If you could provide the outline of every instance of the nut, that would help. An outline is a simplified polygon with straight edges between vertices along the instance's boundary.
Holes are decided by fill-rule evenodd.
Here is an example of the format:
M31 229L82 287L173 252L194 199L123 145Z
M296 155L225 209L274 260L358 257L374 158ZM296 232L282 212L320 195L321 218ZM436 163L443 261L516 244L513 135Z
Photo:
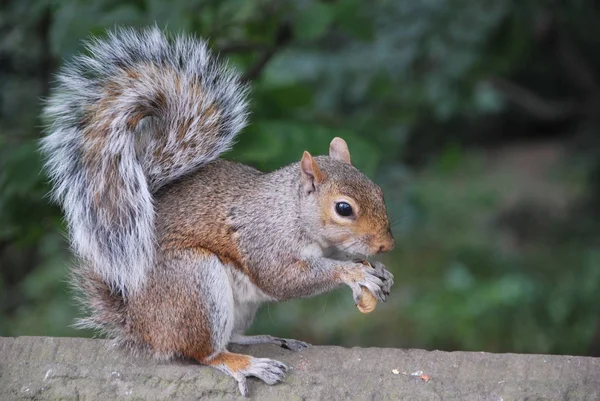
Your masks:
M357 306L360 312L366 314L371 312L375 309L377 304L377 300L374 296L369 290L362 286L362 293L361 298Z

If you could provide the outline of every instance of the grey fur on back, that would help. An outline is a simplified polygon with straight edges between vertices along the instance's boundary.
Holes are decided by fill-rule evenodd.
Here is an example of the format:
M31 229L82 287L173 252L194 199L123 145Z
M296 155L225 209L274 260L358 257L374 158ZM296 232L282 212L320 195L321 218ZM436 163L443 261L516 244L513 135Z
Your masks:
M71 245L77 256L103 278L110 288L126 293L139 290L153 265L155 257L155 215L153 193L166 184L205 165L230 148L236 135L246 125L246 86L240 83L238 74L211 56L204 42L189 36L166 37L157 27L139 31L125 29L109 32L106 39L92 39L87 42L87 54L78 56L59 71L57 81L45 108L45 116L48 121L48 135L42 139L42 151L46 157L46 168L53 183L53 196L62 205L70 231Z

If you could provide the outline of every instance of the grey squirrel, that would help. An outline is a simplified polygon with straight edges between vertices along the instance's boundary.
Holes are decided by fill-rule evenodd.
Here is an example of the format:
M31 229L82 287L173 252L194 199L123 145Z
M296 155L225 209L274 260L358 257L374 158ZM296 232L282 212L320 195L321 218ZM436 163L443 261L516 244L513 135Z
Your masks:
M169 37L156 27L143 30L118 29L103 39L90 39L86 54L78 56L60 71L45 109L49 133L41 140L47 170L53 183L53 197L63 206L77 263L72 272L88 315L78 325L100 330L121 345L162 358L184 357L219 369L236 379L241 393L247 395L246 377L254 376L271 385L282 381L286 367L278 361L228 352L228 344L272 343L296 351L309 345L301 341L273 337L244 335L261 303L317 295L346 283L352 290L355 303L360 303L363 291L385 302L394 278L379 262L371 265L355 258L392 250L394 243L381 189L352 165L347 143L338 137L331 142L328 156L313 157L305 151L300 161L267 174L245 165L219 159L246 123L248 90L235 71L213 58L204 42L190 36Z

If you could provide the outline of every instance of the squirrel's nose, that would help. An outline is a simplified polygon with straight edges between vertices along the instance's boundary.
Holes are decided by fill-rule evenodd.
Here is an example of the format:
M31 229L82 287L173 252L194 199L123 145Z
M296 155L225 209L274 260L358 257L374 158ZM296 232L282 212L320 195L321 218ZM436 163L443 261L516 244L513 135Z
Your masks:
M382 253L390 251L394 248L395 242L393 237L389 236L382 240L379 245L377 253Z

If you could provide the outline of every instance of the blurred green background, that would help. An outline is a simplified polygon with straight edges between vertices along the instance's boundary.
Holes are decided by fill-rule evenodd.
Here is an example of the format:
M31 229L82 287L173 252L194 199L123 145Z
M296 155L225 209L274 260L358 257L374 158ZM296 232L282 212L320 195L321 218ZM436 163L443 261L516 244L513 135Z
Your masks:
M384 188L398 246L384 261L397 278L390 300L368 316L358 313L347 288L312 299L265 306L251 331L299 338L317 344L408 347L453 350L600 355L600 113L600 8L591 0L552 1L466 0L325 1L71 0L53 1L9 0L0 2L0 335L88 336L69 327L78 312L66 283L70 260L60 210L45 198L48 188L36 147L41 134L40 99L47 96L55 69L81 49L81 39L117 25L144 26L155 23L174 32L193 32L209 39L211 47L240 69L252 84L251 123L228 158L269 170L299 159L304 149L323 154L334 135L347 139L355 164Z

